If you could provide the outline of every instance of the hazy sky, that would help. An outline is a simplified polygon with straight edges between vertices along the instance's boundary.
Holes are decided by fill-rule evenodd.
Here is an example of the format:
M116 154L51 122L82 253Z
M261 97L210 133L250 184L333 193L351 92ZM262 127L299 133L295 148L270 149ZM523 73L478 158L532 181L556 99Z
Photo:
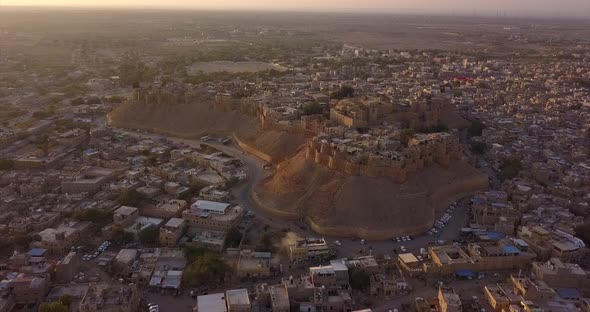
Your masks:
M244 9L259 10L263 9L278 10L299 10L346 11L363 10L374 11L384 9L395 12L430 12L453 13L489 13L497 11L524 14L554 14L560 16L569 15L590 16L590 0L0 0L0 4L4 5L75 6L97 6L106 7L110 6L153 7L168 7L212 9Z

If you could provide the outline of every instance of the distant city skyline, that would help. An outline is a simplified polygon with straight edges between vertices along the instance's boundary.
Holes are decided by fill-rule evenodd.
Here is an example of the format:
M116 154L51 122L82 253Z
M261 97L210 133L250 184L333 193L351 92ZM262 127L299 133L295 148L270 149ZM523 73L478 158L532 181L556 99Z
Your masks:
M165 0L0 0L0 4L7 6L45 6L80 7L119 7L142 8L181 8L227 10L267 10L359 12L410 13L480 15L520 15L565 17L569 16L590 17L590 0L584 0L490 0L486 1L470 0L316 0L283 1L275 0Z

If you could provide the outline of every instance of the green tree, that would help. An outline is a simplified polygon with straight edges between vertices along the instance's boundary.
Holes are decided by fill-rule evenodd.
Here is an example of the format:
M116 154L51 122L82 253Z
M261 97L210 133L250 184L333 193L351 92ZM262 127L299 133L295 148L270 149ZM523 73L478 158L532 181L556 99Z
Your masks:
M590 221L588 221L583 224L576 227L575 231L576 233L576 237L578 237L584 241L586 245L590 245Z
M113 213L103 209L92 208L86 209L81 211L74 214L73 218L79 221L88 221L94 223L97 227L101 228L108 224L112 222L113 217Z
M273 239L273 235L271 232L267 232L262 235L262 236L258 245L256 249L259 251L266 252L273 252L274 248Z
M88 98L86 102L88 104L102 104L102 101L100 97L96 96L92 96Z
M73 106L83 105L87 103L86 102L82 97L78 97L76 98L71 100L70 103Z
M221 256L217 253L210 251L206 251L187 267L183 276L184 282L189 286L197 286L207 284L214 284L223 282L227 271L227 267Z
M183 252L188 262L191 263L197 260L198 258L204 254L209 251L209 250L203 247L197 247L188 245L184 247Z
M502 164L500 166L500 175L502 179L512 179L518 176L518 174L522 168L522 164L519 158L517 157L510 157L512 158L507 158L502 160Z
M118 229L115 229L112 235L113 241L120 245L128 244L129 243L133 242L134 238L133 234L127 232L120 228L116 228Z
M370 274L365 271L361 269L356 268L352 268L350 271L350 284L352 288L352 289L364 291L368 289L370 285Z
M14 237L14 242L17 246L22 248L24 249L28 248L30 243L33 241L32 236L24 234L16 234Z
M124 191L118 196L117 201L120 205L135 207L137 207L140 205L144 198L144 196L136 190L132 189L133 190L128 190Z
M158 163L158 157L156 155L150 154L145 161L147 166L156 166Z
M471 146L471 150L474 154L481 155L485 154L486 150L487 150L487 146L485 143L481 142L472 142L470 148Z
M4 158L0 159L0 171L10 170L14 168L14 161L9 159L5 159Z
M225 240L225 244L226 248L234 248L239 247L242 238L242 234L238 228L234 226L228 230Z
M471 124L471 125L468 129L468 134L471 136L481 136L482 134L483 129L487 128L486 127L482 122L478 120L474 120Z
M69 308L73 301L73 297L72 296L68 294L63 294L59 299L59 303L60 303Z
M69 311L68 307L60 302L56 302L52 303L42 303L39 307L39 312L67 312Z
M306 115L312 115L321 114L323 113L323 109L321 105L318 103L312 102L314 103L309 103L304 105L303 110L303 114Z
M444 132L448 131L448 127L446 125L442 124L439 124L434 126L421 128L416 132L423 133L433 133Z
M341 86L339 90L336 91L331 94L331 98L340 100L346 98L350 98L354 97L355 90L352 86L344 85L342 86Z
M409 128L405 128L407 129L403 129L400 133L400 137L399 139L401 143L403 146L407 146L410 140L414 137L415 133L413 129Z
M154 74L148 67L135 56L131 56L124 59L122 63L119 68L119 73L120 79L122 83L130 86L138 84L152 79Z
M139 238L142 243L147 244L154 244L158 242L159 240L159 236L160 232L159 228L158 228L154 226L150 226L143 230L139 233Z

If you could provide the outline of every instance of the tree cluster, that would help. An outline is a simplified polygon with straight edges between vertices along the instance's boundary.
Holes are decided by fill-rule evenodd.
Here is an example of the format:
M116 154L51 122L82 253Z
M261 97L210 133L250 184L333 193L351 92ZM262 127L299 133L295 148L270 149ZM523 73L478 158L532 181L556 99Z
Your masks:
M583 224L578 226L575 230L576 232L576 236L583 240L584 241L586 245L590 245L590 221L588 221Z
M242 234L238 228L236 227L231 227L227 233L225 240L225 244L226 248L238 248L242 239Z
M227 270L228 272L228 267L219 253L202 248L198 248L190 246L186 246L184 250L186 256L190 263L186 269L183 276L183 280L186 285L193 287L208 284L216 284L221 283L224 281Z
M132 189L133 190L128 190L124 191L118 196L117 201L120 205L135 207L138 207L143 200L144 196L136 190Z
M404 146L407 146L410 140L415 136L415 132L414 130L410 128L406 128L406 129L401 130L399 139L400 143Z
M468 129L468 134L471 136L481 136L482 134L483 129L487 128L486 127L484 123L478 120L474 120L471 124L471 125Z
M112 222L113 218L113 213L103 209L92 208L86 209L81 211L74 214L73 218L79 221L88 221L94 223L97 227L101 228L108 224Z
M370 274L365 271L361 269L356 268L352 268L350 271L350 285L352 289L357 290L364 291L368 289L370 285Z
M303 115L314 115L321 114L323 113L323 109L321 105L318 103L312 102L314 103L309 103L304 105L303 108Z
M2 158L1 160L0 158L0 171L10 170L14 168L14 161L10 159L6 159Z
M139 235L139 239L143 244L150 245L156 244L159 240L160 231L158 227L152 226L150 226L140 232Z
M39 312L69 312L73 299L70 295L65 294L60 297L59 300L52 303L42 303L39 307Z
M518 176L518 174L522 168L522 164L519 158L517 157L510 157L512 158L507 158L502 160L502 162L500 166L500 174L502 179L512 179Z
M346 98L350 98L354 97L355 90L352 86L344 85L342 86L341 86L339 90L336 91L331 94L331 98L334 99L340 100Z

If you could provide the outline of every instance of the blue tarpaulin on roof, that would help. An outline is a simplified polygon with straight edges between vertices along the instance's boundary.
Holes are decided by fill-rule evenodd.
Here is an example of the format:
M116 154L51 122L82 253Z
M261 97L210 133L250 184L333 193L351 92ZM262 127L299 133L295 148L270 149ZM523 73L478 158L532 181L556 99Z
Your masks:
M47 251L46 249L38 248L32 248L28 253L29 256L34 257L42 257Z
M510 254L519 254L520 252L520 251L517 247L513 246L504 246L503 249L505 253Z
M583 297L582 296L582 295L578 289L574 288L555 288L555 290L562 299L574 300L578 300Z
M501 233L495 232L487 232L487 237L491 240L499 240L505 236Z
M475 273L473 271L465 269L461 269L456 271L456 275L459 277L465 277L463 278L471 277L475 276Z

